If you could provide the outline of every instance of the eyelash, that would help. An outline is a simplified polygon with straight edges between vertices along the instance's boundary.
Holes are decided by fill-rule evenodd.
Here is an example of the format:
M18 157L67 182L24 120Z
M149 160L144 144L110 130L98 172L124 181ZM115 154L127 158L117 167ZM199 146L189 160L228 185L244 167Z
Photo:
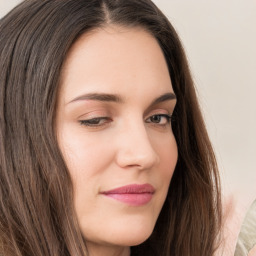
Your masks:
M146 123L151 123L159 126L164 127L171 123L172 117L171 115L167 114L155 114L157 115L153 115L146 119ZM80 124L85 126L94 128L95 127L100 127L105 125L111 122L111 118L107 117L95 117L97 118L93 118L85 120L80 120L79 122ZM160 124L161 120L158 122L152 122L152 118L158 118L158 121L160 116L160 118L164 118L166 119L166 123L162 124ZM100 123L101 121L105 121L101 124ZM150 119L151 119L151 121L147 121Z
M92 127L97 127L102 126L111 121L112 120L108 117L96 117L98 118L93 118L85 120L81 120L79 121L81 125ZM99 124L101 120L105 120L107 121L102 123L104 124Z
M146 123L151 123L156 126L163 127L165 127L171 123L171 120L172 116L167 114L155 114L157 115L153 115L146 119ZM157 122L152 121L153 118L156 118L157 120ZM165 122L163 123L161 123L163 117L164 119L165 117ZM147 120L152 119L149 121ZM160 117L160 121L159 119Z

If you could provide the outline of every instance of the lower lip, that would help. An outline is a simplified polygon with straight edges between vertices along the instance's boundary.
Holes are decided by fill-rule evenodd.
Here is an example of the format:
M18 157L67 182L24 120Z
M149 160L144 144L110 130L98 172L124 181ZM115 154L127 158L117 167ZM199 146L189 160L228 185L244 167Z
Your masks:
M153 194L151 193L137 193L139 194L133 193L129 194L125 193L123 194L104 194L104 196L106 196L116 200L127 204L133 206L141 206L146 204L150 202L153 196Z

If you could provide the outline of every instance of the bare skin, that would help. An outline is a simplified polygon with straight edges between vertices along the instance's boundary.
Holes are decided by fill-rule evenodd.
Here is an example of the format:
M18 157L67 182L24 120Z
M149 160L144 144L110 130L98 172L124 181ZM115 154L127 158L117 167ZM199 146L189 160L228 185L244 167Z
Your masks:
M139 28L127 28L110 26L90 32L80 37L71 50L64 66L62 74L62 80L58 102L56 124L59 144L73 181L75 193L74 198L75 208L81 230L86 241L91 256L128 256L130 252L130 247L142 243L151 235L165 199L177 160L177 147L175 138L172 131L170 119L176 102L168 69L164 56L156 40L150 34ZM127 185L131 191L138 186L147 192L133 194L107 194L107 192Z

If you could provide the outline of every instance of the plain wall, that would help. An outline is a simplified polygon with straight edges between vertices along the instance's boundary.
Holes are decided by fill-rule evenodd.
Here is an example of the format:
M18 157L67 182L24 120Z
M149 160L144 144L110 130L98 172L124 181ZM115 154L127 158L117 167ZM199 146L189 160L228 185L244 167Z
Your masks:
M241 217L256 196L256 84L256 0L192 0L153 0L167 16L178 32L180 36L187 54L205 119L208 129L217 157L221 174L225 197L233 196L237 202L236 207L241 208ZM0 18L20 1L14 0L0 0Z

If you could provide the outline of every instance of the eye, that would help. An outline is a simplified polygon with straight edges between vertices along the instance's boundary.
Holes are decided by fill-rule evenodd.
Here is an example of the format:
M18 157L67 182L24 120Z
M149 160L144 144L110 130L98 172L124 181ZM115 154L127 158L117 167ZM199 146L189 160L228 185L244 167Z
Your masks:
M166 114L156 114L158 115L154 115L150 116L147 120L146 118L146 123L152 123L156 124L163 125L163 126L169 124L171 121L171 116Z
M93 118L85 120L79 120L79 122L81 125L93 127L97 127L102 126L110 122L112 120L108 117L96 117L98 118Z

